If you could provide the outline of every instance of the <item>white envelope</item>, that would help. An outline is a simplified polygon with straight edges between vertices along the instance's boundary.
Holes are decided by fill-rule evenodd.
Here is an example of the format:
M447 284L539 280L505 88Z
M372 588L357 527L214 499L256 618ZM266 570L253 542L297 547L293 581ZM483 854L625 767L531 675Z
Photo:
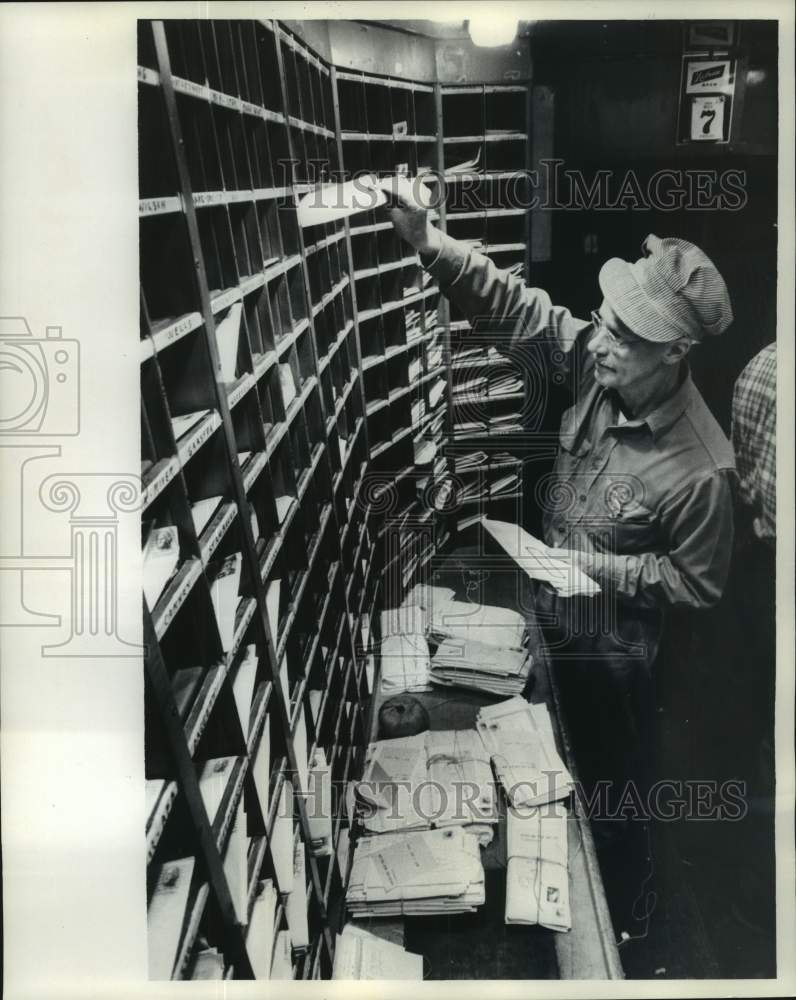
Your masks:
M190 887L196 859L191 857L162 864L155 872L156 883L147 911L148 962L150 980L170 980L183 932Z
M259 884L258 891L253 903L247 936L247 949L256 979L269 979L274 948L274 923L277 900L276 890L271 880L267 879Z
M349 922L337 936L332 979L340 980L407 980L421 981L423 977L423 956L407 952L402 946L385 940Z
M156 528L149 534L143 555L143 587L148 607L154 608L167 583L174 573L179 562L179 539L177 526L167 526L162 528Z

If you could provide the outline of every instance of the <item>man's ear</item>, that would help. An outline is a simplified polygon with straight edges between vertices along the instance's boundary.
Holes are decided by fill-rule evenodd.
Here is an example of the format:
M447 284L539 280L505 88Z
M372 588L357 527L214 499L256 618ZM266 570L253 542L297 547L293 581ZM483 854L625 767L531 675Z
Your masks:
M671 365L676 364L683 360L689 352L691 347L691 341L686 338L681 338L668 344L667 343L663 356L664 363Z

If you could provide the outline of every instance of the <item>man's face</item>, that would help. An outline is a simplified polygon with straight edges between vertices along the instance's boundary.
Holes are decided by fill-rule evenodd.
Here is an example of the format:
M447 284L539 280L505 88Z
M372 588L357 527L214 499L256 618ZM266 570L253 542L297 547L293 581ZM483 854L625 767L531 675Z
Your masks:
M668 367L665 359L670 345L650 342L632 333L620 320L607 301L603 300L599 310L600 324L596 328L587 345L595 360L595 379L601 385L619 390L635 387L652 380Z

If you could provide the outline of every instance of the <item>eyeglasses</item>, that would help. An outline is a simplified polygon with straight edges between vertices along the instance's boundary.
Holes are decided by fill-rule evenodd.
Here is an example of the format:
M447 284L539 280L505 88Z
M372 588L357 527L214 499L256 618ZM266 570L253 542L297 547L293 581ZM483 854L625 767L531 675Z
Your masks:
M602 331L605 335L606 339L611 350L619 352L629 350L636 346L641 342L641 338L623 338L619 336L607 326L605 320L597 310L591 310L591 321L595 331Z

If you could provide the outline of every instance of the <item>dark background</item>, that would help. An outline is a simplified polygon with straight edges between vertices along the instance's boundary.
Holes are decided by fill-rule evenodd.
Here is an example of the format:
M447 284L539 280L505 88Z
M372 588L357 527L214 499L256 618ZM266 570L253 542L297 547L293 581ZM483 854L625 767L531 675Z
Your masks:
M599 169L616 172L615 191L628 169L635 171L645 191L647 177L659 170L745 170L747 201L742 210L696 210L552 211L552 262L534 265L531 282L547 289L555 301L569 306L576 315L587 316L601 301L597 277L601 264L612 255L633 261L641 255L640 245L647 233L681 237L699 245L716 264L728 285L735 315L734 323L723 335L692 350L690 358L695 381L725 431L729 431L732 385L748 359L776 336L777 152L777 23L772 21L740 21L736 97L742 104L728 145L676 144L683 31L683 22L539 22L530 33L534 85L548 84L555 92L554 152L568 170L582 170L588 182ZM585 237L596 234L595 252L585 253Z

